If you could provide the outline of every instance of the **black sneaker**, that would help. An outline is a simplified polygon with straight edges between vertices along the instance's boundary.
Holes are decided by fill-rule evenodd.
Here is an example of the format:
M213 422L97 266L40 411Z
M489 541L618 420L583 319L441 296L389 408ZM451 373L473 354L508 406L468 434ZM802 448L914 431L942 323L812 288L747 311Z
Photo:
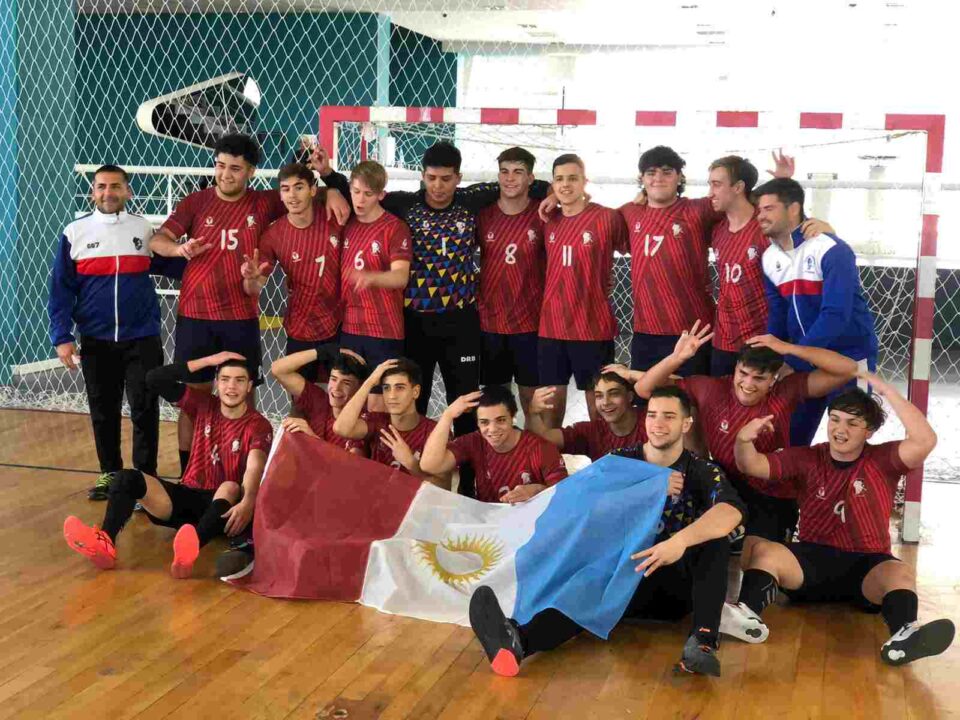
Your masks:
M217 557L215 564L215 575L223 579L236 579L244 576L252 572L254 565L254 548L252 543L247 542L241 545L232 546Z
M693 674L702 674L717 677L721 676L721 667L716 648L710 645L701 643L695 635L691 633L684 646L681 659L677 665L675 670Z
M524 654L517 627L505 617L493 590L487 586L480 586L473 594L470 601L469 612L470 623L487 656L493 670L498 675L512 677L518 674L519 666Z
M97 479L94 486L88 490L88 499L92 501L106 501L108 498L109 487L114 477L114 473L101 473Z
M906 624L889 639L881 648L881 659L888 664L896 666L902 665L921 658L941 654L952 644L956 628L950 619L938 619L921 626L917 621Z

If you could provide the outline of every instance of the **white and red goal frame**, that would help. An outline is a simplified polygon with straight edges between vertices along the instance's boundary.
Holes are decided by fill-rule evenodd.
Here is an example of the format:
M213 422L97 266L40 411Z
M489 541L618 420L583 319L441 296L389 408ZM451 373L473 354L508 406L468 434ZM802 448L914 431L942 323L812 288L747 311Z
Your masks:
M937 274L936 265L939 214L936 205L940 187L944 148L945 116L941 114L880 114L868 116L861 113L819 112L711 111L697 112L636 110L631 123L638 127L688 127L700 129L717 128L785 128L807 130L839 130L847 128L880 128L892 131L918 131L926 134L926 151L922 195L922 223L916 267L916 279L911 335L908 392L910 400L926 414L928 406ZM446 107L321 106L319 110L319 143L334 155L337 147L337 128L340 123L427 123L588 126L630 122L630 118L610 117L602 111L579 109L468 108ZM905 503L901 535L905 542L919 542L923 467L907 473L905 490Z

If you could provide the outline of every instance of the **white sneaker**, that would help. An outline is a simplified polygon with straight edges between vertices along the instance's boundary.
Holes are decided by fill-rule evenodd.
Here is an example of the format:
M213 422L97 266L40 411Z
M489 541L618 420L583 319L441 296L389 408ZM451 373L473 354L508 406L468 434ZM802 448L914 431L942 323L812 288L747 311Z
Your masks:
M889 665L902 665L921 658L941 654L953 643L955 631L954 624L949 619L939 619L921 626L918 622L908 623L895 633L881 648L881 659Z
M729 603L724 603L722 611L719 632L742 641L754 644L765 642L769 634L769 629L757 615L744 603L733 604Z

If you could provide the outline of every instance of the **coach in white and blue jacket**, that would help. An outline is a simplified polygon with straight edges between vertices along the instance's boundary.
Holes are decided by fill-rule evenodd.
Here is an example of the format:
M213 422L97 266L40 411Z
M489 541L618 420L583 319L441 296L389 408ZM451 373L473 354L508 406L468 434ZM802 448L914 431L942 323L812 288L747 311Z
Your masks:
M147 390L145 378L148 371L163 364L159 303L150 273L151 255L147 244L154 230L145 218L125 211L130 192L127 173L117 166L105 165L96 171L91 189L95 210L68 225L61 236L50 276L48 307L51 342L64 366L73 371L81 366L87 394L101 474L88 496L93 500L106 500L112 474L124 468L120 448L121 407L125 389L129 403L133 428L133 466L140 471L156 476L159 426L159 398ZM75 323L81 349L77 350L73 331Z
M805 240L799 228L804 219L804 190L795 180L777 177L755 189L759 226L772 243L761 257L769 310L768 333L797 344L830 349L858 361L864 369L875 370L878 348L873 315L865 299L853 250L847 243L831 234L821 234ZM791 445L809 445L813 440L829 398L804 402L793 415L791 430ZM786 359L796 371L812 369L794 357Z

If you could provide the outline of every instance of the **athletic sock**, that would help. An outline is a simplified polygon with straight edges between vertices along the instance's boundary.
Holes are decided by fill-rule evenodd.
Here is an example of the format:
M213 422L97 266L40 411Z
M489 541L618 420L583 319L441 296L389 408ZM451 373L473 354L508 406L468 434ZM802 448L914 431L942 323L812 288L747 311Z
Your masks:
M881 612L883 617L890 630L891 634L895 634L906 624L917 620L918 612L918 596L913 590L899 589L888 592L882 599Z
M133 514L136 503L146 495L146 483L142 473L135 470L122 470L116 474L109 488L107 506L101 528L115 544L118 535Z
M756 569L749 569L744 572L738 601L745 604L755 613L759 616L767 606L773 603L777 597L778 585L774 576L764 570Z
M698 644L705 645L714 649L718 649L718 630L705 627L700 627L695 629L692 634L696 637Z
M221 517L225 513L232 507L231 503L224 499L216 499L215 498L196 524L196 528L201 547L217 536L223 534L227 520Z
M181 478L184 476L189 462L190 454L190 450L179 450L179 456L181 471Z

